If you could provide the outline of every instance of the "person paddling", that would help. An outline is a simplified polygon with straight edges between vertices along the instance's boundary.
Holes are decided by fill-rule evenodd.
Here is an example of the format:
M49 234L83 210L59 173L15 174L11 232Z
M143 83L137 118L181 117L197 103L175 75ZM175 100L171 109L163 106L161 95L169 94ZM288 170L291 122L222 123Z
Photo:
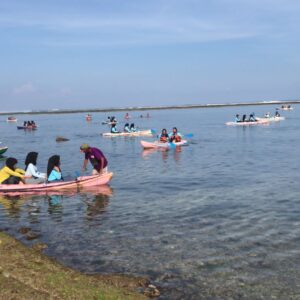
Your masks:
M169 136L169 141L172 142L181 142L182 138L181 139L181 135L182 134L178 133L178 131L176 127L173 127L172 133Z
M94 147L90 147L90 145L88 144L82 144L80 147L80 151L85 154L85 158L83 164L82 171L85 171L87 167L88 161L88 159L91 163L93 167L92 175L96 175L100 174L105 173L107 172L107 168L108 162L106 158L100 149Z

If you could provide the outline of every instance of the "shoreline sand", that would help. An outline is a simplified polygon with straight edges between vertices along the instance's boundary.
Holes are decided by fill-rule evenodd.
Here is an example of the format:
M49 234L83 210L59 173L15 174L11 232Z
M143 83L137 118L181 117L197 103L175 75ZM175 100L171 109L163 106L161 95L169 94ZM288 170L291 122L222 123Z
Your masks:
M64 266L40 252L46 245L37 243L31 248L24 245L19 241L0 230L0 254L1 258L0 265L0 299L148 299L141 292L145 293L150 281L144 278L140 278L122 275L87 275Z

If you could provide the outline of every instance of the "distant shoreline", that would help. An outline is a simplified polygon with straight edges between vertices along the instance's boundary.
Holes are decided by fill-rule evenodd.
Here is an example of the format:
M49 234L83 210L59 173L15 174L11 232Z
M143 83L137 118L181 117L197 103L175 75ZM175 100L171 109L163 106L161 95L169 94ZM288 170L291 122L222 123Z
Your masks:
M290 100L292 101L284 100L278 101L266 101L254 102L234 103L212 104L179 105L165 106L146 106L142 107L134 106L136 107L113 108L105 108L83 109L56 109L44 110L20 111L0 112L0 115L12 115L43 114L62 114L81 113L104 112L134 111L162 110L173 109L179 109L212 108L228 107L243 106L271 105L281 105L296 104L300 104L300 100Z

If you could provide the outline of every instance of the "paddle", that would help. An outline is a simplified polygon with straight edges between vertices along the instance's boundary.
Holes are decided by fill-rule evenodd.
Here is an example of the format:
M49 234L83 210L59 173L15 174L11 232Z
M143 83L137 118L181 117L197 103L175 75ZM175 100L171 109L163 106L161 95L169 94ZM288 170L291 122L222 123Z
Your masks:
M172 149L176 149L176 145L172 142L169 142L168 144L171 150Z
M152 135L156 135L157 133L158 132L154 129L151 129L151 133Z
M192 138L194 136L193 133L187 133L189 134L184 134L183 137L190 138Z

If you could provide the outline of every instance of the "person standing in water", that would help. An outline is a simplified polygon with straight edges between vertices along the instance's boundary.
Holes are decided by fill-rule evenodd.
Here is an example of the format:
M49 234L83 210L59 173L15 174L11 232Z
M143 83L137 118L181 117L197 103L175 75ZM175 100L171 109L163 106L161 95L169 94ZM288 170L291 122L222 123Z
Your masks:
M88 144L82 144L80 147L80 151L85 154L85 158L83 164L82 171L85 171L87 168L88 160L90 161L93 167L92 175L98 175L103 173L107 173L107 168L108 162L106 158L100 149L94 147L90 147L90 145Z

